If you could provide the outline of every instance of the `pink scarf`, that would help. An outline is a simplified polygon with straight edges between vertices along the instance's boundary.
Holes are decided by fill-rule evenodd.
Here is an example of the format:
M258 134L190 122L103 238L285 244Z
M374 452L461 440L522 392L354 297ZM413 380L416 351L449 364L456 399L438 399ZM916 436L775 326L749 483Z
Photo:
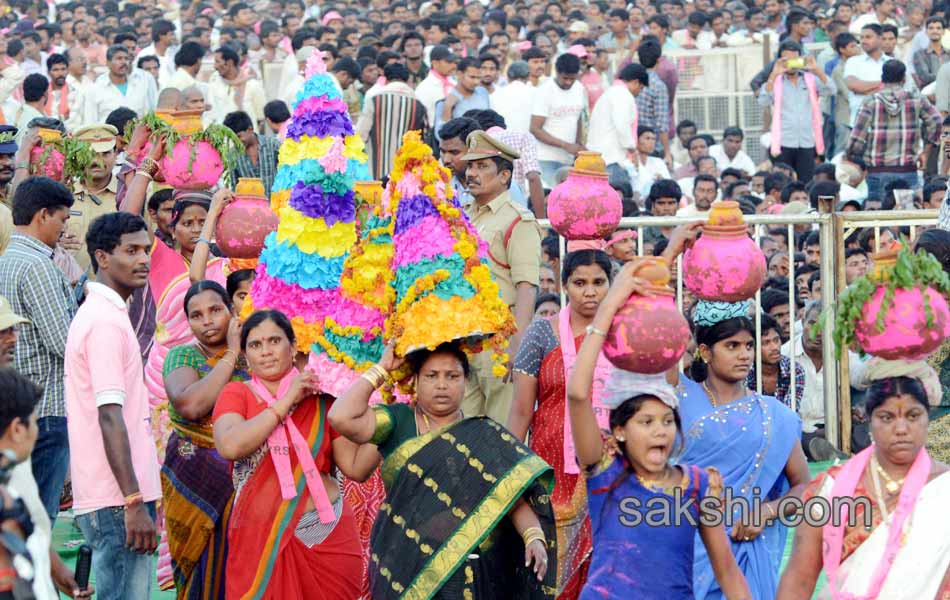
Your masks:
M598 356L596 364L591 393L591 400L599 427L603 430L609 430L609 418L610 410L602 404L603 393L610 374L611 364L601 351ZM559 312L559 335L565 374L565 383L569 380L576 358L575 340L570 323L570 307L566 306ZM573 438L566 397L565 398L564 439L564 456L565 474L580 474Z
M269 436L267 442L281 489L283 500L293 499L297 495L294 482L294 478L290 460L290 445L294 449L304 475L313 502L322 523L332 523L335 519L335 513L314 461L309 444L288 414L283 423L279 423ZM285 395L299 372L295 367L282 378L276 395L272 395L256 374L247 384L256 395L269 406L273 406L279 398ZM292 443L288 443L288 434Z
M839 590L837 583L838 570L840 566L845 526L848 520L848 505L843 503L838 526L826 525L823 529L823 546L822 555L829 588L834 600L873 600L877 598L900 548L903 531L903 525L912 512L919 494L928 481L931 468L931 461L926 449L922 448L907 474L890 527L884 555L879 563L864 595L854 595ZM875 447L872 445L845 463L835 479L832 491L832 498L841 497L853 497L857 485L869 463Z
M819 102L815 77L812 73L804 73L803 75L811 106L812 126L813 135L817 154L824 155L825 149L822 130L822 117ZM783 81L778 79L773 86L773 93L774 105L772 111L772 118L770 136L771 143L770 151L773 156L781 155L781 119L782 111Z
M444 96L447 96L455 87L449 78L440 74L434 69L430 69L430 73L437 79L439 80L442 86L442 91Z

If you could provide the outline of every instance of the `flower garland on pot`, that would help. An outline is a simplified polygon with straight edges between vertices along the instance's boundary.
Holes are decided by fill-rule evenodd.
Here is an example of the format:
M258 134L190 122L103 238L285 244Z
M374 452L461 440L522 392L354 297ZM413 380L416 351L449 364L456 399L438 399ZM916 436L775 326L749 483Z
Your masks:
M863 353L891 360L903 358L918 359L928 355L937 349L950 332L950 309L946 299L950 293L950 279L937 259L927 252L912 253L905 243L873 256L876 266L875 271L854 281L839 296L835 321L834 339L839 354L856 342ZM823 319L815 327L820 332Z
M171 183L169 179L171 169L181 170L182 165L171 162L176 159L175 151L181 142L185 142L190 151L184 170L191 174L203 142L207 144L219 155L223 171L230 176L236 166L235 151L243 148L243 144L234 132L224 125L212 124L200 131L189 135L182 135L172 124L158 116L153 112L145 115L135 122L135 126L144 125L151 134L165 139L165 149L162 161L162 176ZM208 168L212 172L216 171L215 166L206 164L202 160L202 166ZM147 147L142 152L143 157L147 151Z

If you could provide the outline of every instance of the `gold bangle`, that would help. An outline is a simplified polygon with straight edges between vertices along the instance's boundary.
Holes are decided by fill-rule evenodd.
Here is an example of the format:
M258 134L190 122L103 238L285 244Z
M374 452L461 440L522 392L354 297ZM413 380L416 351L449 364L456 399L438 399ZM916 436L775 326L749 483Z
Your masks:
M135 175L140 175L146 178L151 181L154 181L154 177L152 175L145 171L141 169L140 169L136 171Z
M523 539L526 545L529 538L539 536L544 537L544 531L539 527L529 527L521 534Z
M546 540L544 536L536 535L526 539L524 542L525 548L535 541L541 541L542 545L546 545Z

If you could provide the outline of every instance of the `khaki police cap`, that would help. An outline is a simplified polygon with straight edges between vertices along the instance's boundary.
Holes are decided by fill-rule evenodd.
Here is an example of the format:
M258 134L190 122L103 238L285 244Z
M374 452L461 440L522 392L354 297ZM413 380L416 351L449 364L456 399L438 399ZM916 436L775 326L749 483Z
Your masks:
M499 141L488 135L485 131L477 130L468 135L467 141L468 151L460 160L470 161L488 158L498 157L512 162L520 158L520 153L509 146Z
M73 138L79 141L84 141L90 144L93 151L98 153L107 152L115 148L118 131L114 126L106 124L94 124L80 128L74 132Z
M30 321L14 312L10 303L5 297L0 296L0 331L4 330L19 324L30 323Z

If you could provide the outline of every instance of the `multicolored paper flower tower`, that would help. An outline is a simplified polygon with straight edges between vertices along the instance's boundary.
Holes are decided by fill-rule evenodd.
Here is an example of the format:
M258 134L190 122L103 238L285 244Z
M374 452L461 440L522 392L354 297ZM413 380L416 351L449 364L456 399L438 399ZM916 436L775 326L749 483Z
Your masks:
M369 179L363 141L356 135L340 93L326 71L321 52L315 52L307 64L307 80L297 97L291 123L280 149L278 169L272 189L271 208L279 217L278 229L266 238L249 299L242 314L245 319L255 309L270 308L281 310L291 318L300 351L309 352L314 342L323 337L327 314L348 322L382 327L382 319L374 309L368 309L342 296L340 284L348 254L357 241L356 202L353 186L355 181Z
M346 258L341 279L339 304L332 308L324 320L324 328L311 349L309 367L319 374L322 391L340 397L356 377L381 359L385 346L383 337L386 316L392 308L395 293L391 286L393 249L391 233L391 220L379 204L365 206L372 202L358 196L358 209L364 216L359 226L359 241Z
M394 216L392 223L394 250L393 262L395 297L395 307L387 322L387 338L396 340L395 352L399 357L424 347L432 349L445 342L462 339L472 351L480 350L483 341L490 338L494 351L496 375L505 373L507 339L515 330L515 322L509 307L500 298L498 286L491 276L487 261L487 249L462 211L450 184L450 172L438 163L429 147L422 142L418 132L412 131L403 136L403 144L396 156L384 202Z

